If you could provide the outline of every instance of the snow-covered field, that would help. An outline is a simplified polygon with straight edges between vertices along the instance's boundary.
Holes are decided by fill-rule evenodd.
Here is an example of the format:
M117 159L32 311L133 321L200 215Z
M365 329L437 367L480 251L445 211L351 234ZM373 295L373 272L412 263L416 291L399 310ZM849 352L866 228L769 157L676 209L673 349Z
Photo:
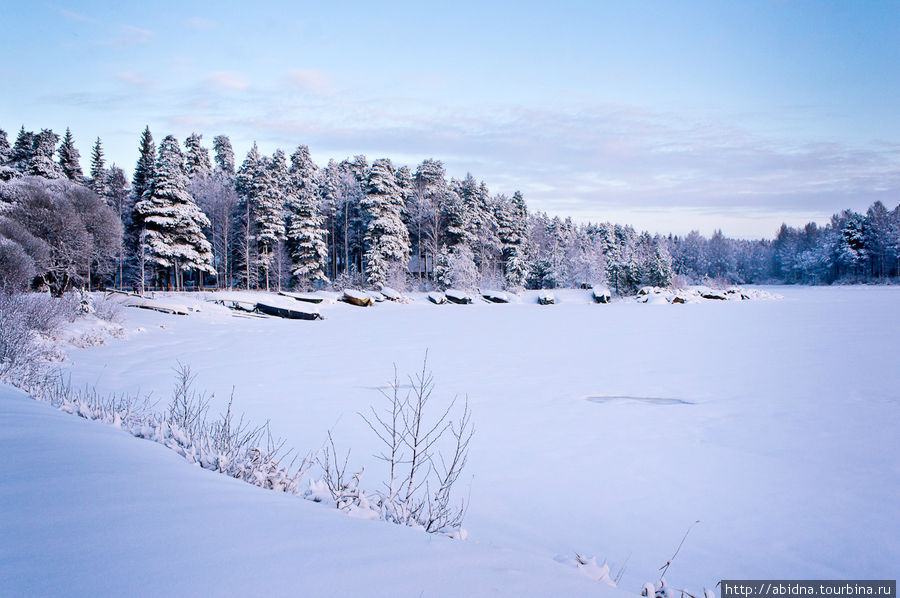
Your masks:
M268 492L191 467L163 447L6 395L0 402L0 442L13 459L13 475L0 482L0 585L13 593L87 595L96 592L159 594L288 592L338 596L354 591L363 595L589 595L613 592L562 561L580 553L626 569L618 588L636 594L670 557L690 524L699 519L667 574L670 585L699 591L721 579L894 578L900 562L900 369L898 363L900 287L784 288L777 301L709 301L688 305L592 304L589 291L558 291L558 305L538 306L530 293L514 304L432 305L419 295L411 304L380 303L365 309L340 303L320 306L325 321L238 318L222 307L173 296L164 301L201 307L185 317L128 308L125 339L71 352L66 366L75 382L112 392L152 392L166 402L178 360L198 372L198 388L214 393L212 412L222 410L234 388L234 406L255 421L270 420L273 431L299 450L317 449L330 428L339 448L352 448L350 466L367 468L362 485L376 489L381 479L377 440L357 413L384 401L380 394L397 366L402 375L420 369L425 351L436 382L436 402L467 394L476 429L461 490L470 499L464 542L378 522L353 519L305 500Z

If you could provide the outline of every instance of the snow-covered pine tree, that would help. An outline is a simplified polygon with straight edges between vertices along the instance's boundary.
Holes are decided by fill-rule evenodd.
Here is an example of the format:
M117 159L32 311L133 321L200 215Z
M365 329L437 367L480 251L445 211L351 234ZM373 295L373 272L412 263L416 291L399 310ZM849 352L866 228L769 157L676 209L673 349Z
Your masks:
M468 220L467 224L474 260L482 277L496 278L502 247L499 237L499 224L495 217L492 202L488 188L484 182L477 183L470 173L460 184L459 193L465 205Z
M416 203L415 210L410 211L416 221L416 251L420 261L419 268L427 270L429 261L433 269L437 269L437 258L441 247L445 245L443 236L444 222L444 216L441 207L444 202L444 197L450 193L445 176L445 172L442 161L427 158L417 168L414 179Z
M235 256L236 266L240 267L246 288L254 288L257 284L255 230L256 230L253 212L254 197L264 191L265 164L255 141L236 174L235 184L240 199L236 216L238 237L241 250Z
M408 229L403 221L403 196L397 183L393 166L389 159L378 159L372 165L365 188L365 194L361 201L361 207L366 220L365 245L365 264L368 284L377 287L385 285L394 275L406 273L410 253Z
M209 226L209 220L197 206L186 189L188 180L184 171L183 158L177 139L169 134L160 145L158 158L155 167L155 175L149 190L135 207L135 212L141 216L143 224L141 242L145 249L146 261L156 267L158 274L171 273L176 289L183 287L182 272L195 270L214 274L210 245L203 233L203 228Z
M132 193L138 201L150 187L154 178L156 155L156 147L148 125L142 133L139 146L139 157L135 167L132 179Z
M452 181L449 189L442 194L440 207L445 228L443 234L443 238L446 244L451 251L456 247L464 245L471 248L473 241L467 206L457 191L459 185Z
M209 155L209 149L201 146L202 136L193 132L185 141L186 154L185 155L185 163L186 173L190 179L199 176L206 176L210 174L211 170L211 165Z
M850 273L854 278L859 276L865 264L867 257L864 229L864 219L860 214L847 210L841 214L838 224L835 228L838 234L837 241L834 246L833 253L833 261L839 266L839 272Z
M7 132L0 127L0 166L5 165L10 158L10 153L11 149L8 138Z
M132 197L127 188L127 179L123 170L113 164L108 171L108 179L109 195L106 199L108 204L117 214L123 225L123 230L128 230L131 226L131 213L133 209ZM124 285L125 263L126 238L124 234L119 237L119 246L116 251L117 266L116 273L117 288L123 289Z
M11 156L11 150L6 131L0 128L0 181L6 181L15 177L17 173L9 164Z
M90 186L100 198L104 198L108 195L108 191L106 178L108 173L105 169L105 162L101 140L98 136L92 148L91 159L91 181Z
M532 267L526 250L528 213L522 192L516 191L511 201L502 196L495 199L495 217L498 223L498 235L501 245L501 256L504 275L507 288L514 290L523 288L530 274Z
M310 288L317 283L328 283L325 273L328 252L323 225L323 219L318 209L320 184L318 178L318 169L312 160L307 146L301 144L291 156L290 187L285 199L286 223L286 241L290 264L290 271L298 286L302 288Z
M141 288L145 287L146 281L142 276L144 272L145 248L140 242L140 236L143 229L143 216L134 210L136 206L150 189L155 175L156 147L148 125L144 127L139 144L139 157L134 170L132 178L131 193L129 215L123 222L125 229L125 252L127 260L130 264L134 282L140 284Z
M279 242L284 239L284 224L283 213L284 189L287 183L288 173L284 153L278 150L271 160L260 155L255 142L237 174L237 190L241 197L240 212L243 254L241 259L248 288L257 282L257 269L261 269L268 290L270 283L269 277L276 260L276 249Z
M38 176L50 179L64 178L64 174L59 164L54 161L53 156L56 150L56 146L59 140L59 136L49 129L43 129L41 132L33 137L33 152L26 173L33 176Z
M9 165L19 173L25 173L31 163L34 153L34 135L31 131L26 131L23 125L18 134L14 145L10 153L9 161Z
M224 135L219 135L214 138L214 149L216 169L227 176L233 176L235 173L235 159L232 145L228 136Z
M673 276L672 261L664 239L658 237L653 239L653 247L643 267L643 270L646 284L659 287L667 287L671 285Z
M59 164L64 174L68 179L80 183L83 178L83 172L80 163L80 151L75 147L73 135L68 127L58 150Z
M264 159L263 180L262 192L255 196L252 209L256 227L256 239L260 266L262 267L267 292L274 277L280 289L280 277L276 278L273 274L280 274L281 270L278 261L280 254L279 245L285 239L284 216L284 207L285 193L289 186L289 173L285 153L278 148L270 159Z
M415 200L415 184L410 170L408 166L404 165L396 169L395 174L395 179L402 202L404 207L403 212L403 221L409 230L412 224L412 216L409 209L411 205Z

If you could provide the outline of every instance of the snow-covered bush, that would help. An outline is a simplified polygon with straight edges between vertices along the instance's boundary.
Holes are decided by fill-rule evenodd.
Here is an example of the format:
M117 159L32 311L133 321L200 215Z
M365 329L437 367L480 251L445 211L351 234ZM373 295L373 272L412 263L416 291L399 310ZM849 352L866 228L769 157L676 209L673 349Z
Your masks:
M94 311L94 315L104 321L121 325L123 321L122 308L122 304L112 300L107 297L99 297L94 299L93 303Z
M360 486L364 470L355 473L348 469L349 450L341 460L330 432L327 443L318 453L300 457L272 437L267 423L257 427L233 415L231 399L225 413L215 420L208 417L209 396L193 391L195 377L188 365L177 364L171 401L161 413L148 396L101 395L91 388L77 389L60 378L31 387L32 395L68 413L117 426L135 436L165 445L192 463L263 488L298 495L317 502L324 502L359 517L381 519L455 537L465 537L461 526L466 504L452 502L451 492L464 467L473 430L467 402L457 420L451 418L455 400L441 412L433 414L427 409L433 389L433 380L424 363L422 371L409 379L413 389L404 398L399 395L400 384L396 371L391 393L384 393L391 406L383 413L374 409L364 418L388 449L378 456L390 464L390 479L370 498ZM315 462L322 468L322 478L310 482L307 490L301 491L300 483Z
M78 289L78 303L76 309L79 314L93 314L95 310L93 299L90 294L84 291L84 289Z
M68 298L54 298L45 294L0 292L0 380L19 386L27 390L33 390L45 383L51 375L51 369L47 362L53 361L54 348L51 343L43 342L43 338L49 335L65 321L71 321L75 316L72 301Z
M291 451L284 449L284 442L273 440L267 424L255 427L233 415L230 401L225 414L214 420L207 418L208 404L207 396L193 391L195 376L188 366L179 363L175 370L176 378L171 402L164 413L157 412L149 397L122 395L103 396L88 387L80 391L61 379L35 393L35 397L48 401L59 409L85 418L115 425L138 437L153 440L175 451L190 462L261 487L291 494L299 493L301 480L313 462L310 456L297 460Z

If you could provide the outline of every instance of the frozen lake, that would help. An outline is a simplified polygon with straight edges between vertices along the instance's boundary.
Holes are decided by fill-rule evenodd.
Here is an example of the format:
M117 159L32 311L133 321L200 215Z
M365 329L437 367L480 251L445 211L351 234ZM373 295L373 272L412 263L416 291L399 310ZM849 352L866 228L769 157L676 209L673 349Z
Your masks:
M185 318L127 309L128 339L72 352L68 366L75 382L95 384L102 390L150 392L167 401L177 360L192 365L199 389L215 393L213 412L220 410L234 387L235 407L255 421L271 420L274 432L302 451L319 447L330 428L340 448L352 447L350 465L367 467L363 486L378 487L380 464L371 456L379 447L358 413L383 401L378 391L388 383L396 363L402 376L420 369L425 351L436 381L436 403L467 394L477 429L461 491L471 496L465 527L473 544L526 551L549 560L577 552L608 560L613 570L626 566L620 589L638 592L672 554L691 522L699 520L667 575L670 585L698 590L723 578L815 579L891 578L900 560L900 368L898 364L900 288L885 287L777 288L778 301L709 302L688 305L590 304L584 292L560 292L560 305L509 304L431 305L421 298L408 306L385 303L364 309L341 304L323 307L327 320L315 322L235 318L210 306Z

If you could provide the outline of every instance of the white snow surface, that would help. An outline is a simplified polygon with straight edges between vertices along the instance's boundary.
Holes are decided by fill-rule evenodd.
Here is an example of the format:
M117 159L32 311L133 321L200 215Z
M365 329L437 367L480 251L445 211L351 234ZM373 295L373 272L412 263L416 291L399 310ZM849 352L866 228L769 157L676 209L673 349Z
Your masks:
M66 366L76 384L95 384L103 391L151 392L167 401L177 360L193 366L199 388L214 393L212 412L223 410L234 386L234 409L257 422L272 421L273 432L301 451L318 448L330 428L340 451L351 447L350 467L367 467L362 486L376 490L384 467L372 456L381 447L357 413L380 403L396 363L402 375L420 368L426 348L436 384L435 403L467 394L476 430L461 490L471 500L465 523L469 540L452 540L378 521L362 521L310 502L252 487L188 465L162 446L2 393L0 439L14 469L0 484L0 586L27 595L109 593L109 588L170 595L304 592L314 595L591 595L639 591L671 556L689 525L699 519L667 574L668 586L700 592L722 579L893 579L900 561L900 465L897 436L900 419L900 369L896 365L900 287L778 288L782 301L710 301L653 307L630 301L594 305L590 291L557 290L557 305L538 307L529 293L500 306L479 302L465 310L440 309L415 292L407 305L385 302L365 311L338 303L322 307L325 322L233 318L227 310L206 307L183 317L136 309L126 310L126 339L70 352ZM608 562L613 574L628 560L617 591L561 562L577 553Z

